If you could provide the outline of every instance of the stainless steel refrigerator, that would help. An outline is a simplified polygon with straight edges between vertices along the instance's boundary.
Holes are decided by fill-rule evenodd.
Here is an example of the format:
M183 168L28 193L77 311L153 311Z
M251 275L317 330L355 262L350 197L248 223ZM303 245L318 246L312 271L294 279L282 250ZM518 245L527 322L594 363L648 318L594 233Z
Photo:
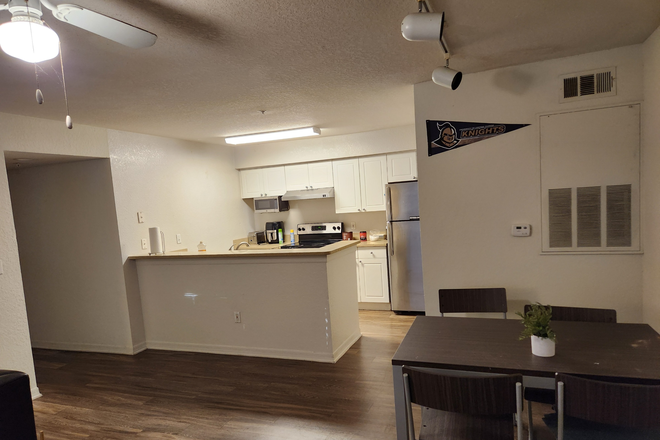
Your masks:
M387 215L388 259L392 310L396 312L423 312L425 309L422 272L422 265L418 186L417 182L400 182L386 185Z

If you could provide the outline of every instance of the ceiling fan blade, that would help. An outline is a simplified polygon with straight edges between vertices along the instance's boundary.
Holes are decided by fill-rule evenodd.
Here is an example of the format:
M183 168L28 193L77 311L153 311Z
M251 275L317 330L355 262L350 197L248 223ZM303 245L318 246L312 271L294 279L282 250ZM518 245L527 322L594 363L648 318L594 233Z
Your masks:
M53 11L53 15L59 20L68 23L129 47L138 49L151 46L156 43L157 36L154 34L121 21L115 19L79 6L70 4L61 4Z

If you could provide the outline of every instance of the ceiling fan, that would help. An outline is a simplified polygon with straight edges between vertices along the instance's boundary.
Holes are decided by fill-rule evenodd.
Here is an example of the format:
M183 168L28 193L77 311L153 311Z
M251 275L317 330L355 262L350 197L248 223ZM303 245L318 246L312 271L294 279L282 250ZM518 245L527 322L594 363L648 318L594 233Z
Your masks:
M0 25L0 46L7 54L29 62L38 62L53 58L59 54L59 39L53 30L48 27L41 18L43 14L41 5L52 11L53 16L57 19L132 48L143 48L153 45L157 38L155 34L123 22L73 4L64 4L56 5L47 0L10 0L6 5L0 5L0 11L7 10L12 14L11 21Z
M42 19L42 5L49 9L56 19L83 29L131 48L143 48L151 46L156 43L157 35L121 21L73 4L65 4L55 5L49 0L8 0L8 4L0 4L0 12L7 9L12 15L11 21L0 24L0 48L10 56L35 64L35 75L37 84L36 99L39 104L44 103L43 95L39 87L39 79L36 63L54 58L59 55L62 72L62 79L67 110L66 122L67 128L72 128L72 124L68 109L68 101L66 95L66 86L59 37Z

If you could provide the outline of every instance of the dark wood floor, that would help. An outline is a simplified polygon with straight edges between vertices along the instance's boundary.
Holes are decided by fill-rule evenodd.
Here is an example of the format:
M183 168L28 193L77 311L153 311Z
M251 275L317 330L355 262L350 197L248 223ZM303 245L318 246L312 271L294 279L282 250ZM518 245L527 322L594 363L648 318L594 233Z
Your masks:
M149 350L133 356L85 353L35 349L34 353L38 384L43 397L34 402L37 429L45 432L46 440L97 439L343 439L370 439L387 440L396 438L390 360L414 318L381 311L360 311L360 320L363 337L336 364ZM537 415L537 440L552 439Z

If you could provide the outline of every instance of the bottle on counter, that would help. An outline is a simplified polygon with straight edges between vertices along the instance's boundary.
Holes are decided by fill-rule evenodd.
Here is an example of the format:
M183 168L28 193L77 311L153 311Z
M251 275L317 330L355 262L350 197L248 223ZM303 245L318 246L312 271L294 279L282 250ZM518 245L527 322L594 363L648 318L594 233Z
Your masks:
M206 246L201 240L200 242L197 246L199 252L207 251L206 250Z
M278 229L278 240L280 245L284 244L283 243L283 233L282 229Z
M290 243L291 245L295 245L295 238L294 231L292 228L290 231Z

